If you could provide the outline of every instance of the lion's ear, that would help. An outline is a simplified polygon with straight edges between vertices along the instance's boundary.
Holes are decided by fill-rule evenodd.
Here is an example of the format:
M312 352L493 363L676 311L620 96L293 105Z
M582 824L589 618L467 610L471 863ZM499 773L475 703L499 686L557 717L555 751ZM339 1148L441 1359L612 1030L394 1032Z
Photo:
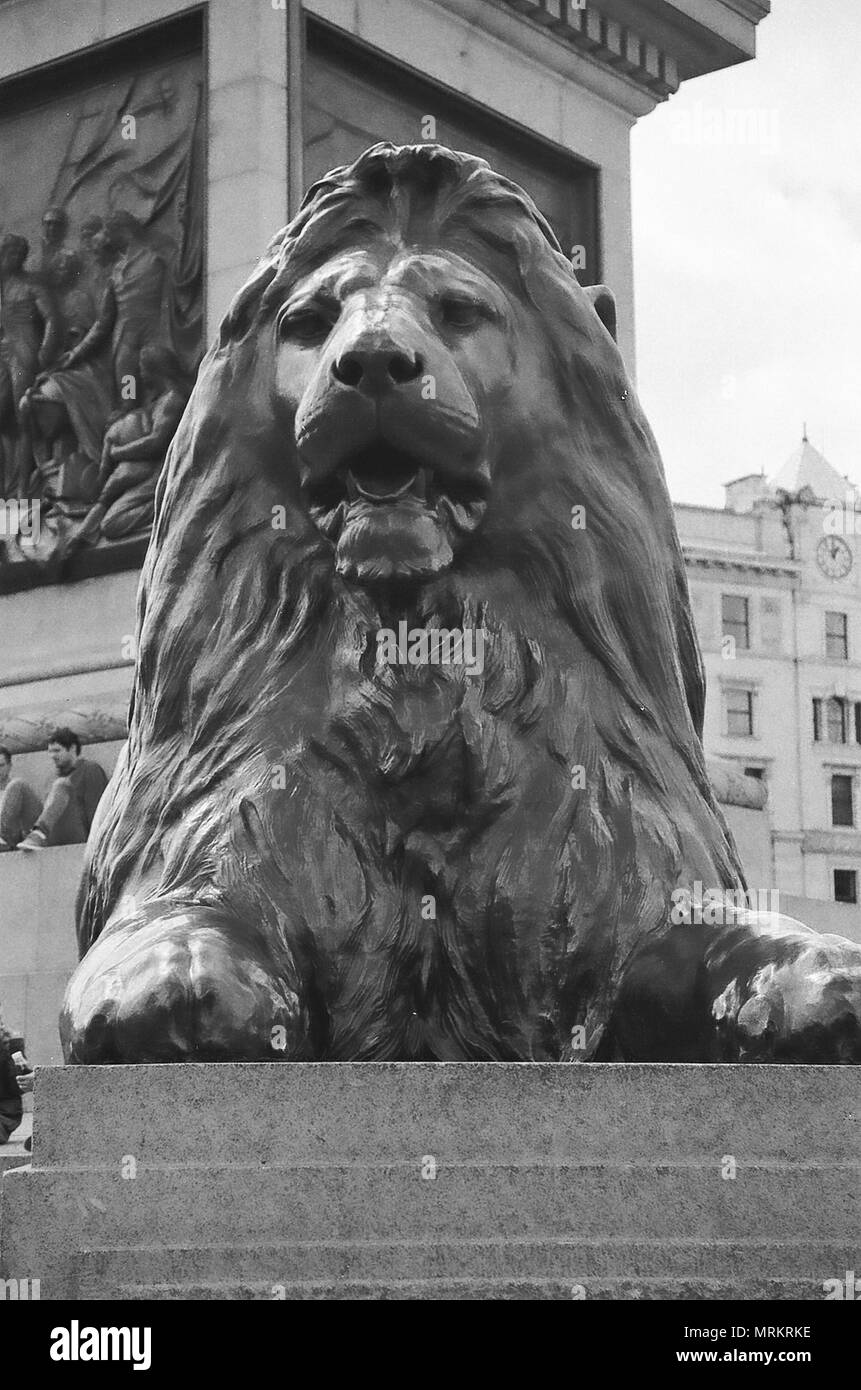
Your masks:
M617 341L617 314L615 297L612 291L605 285L594 285L585 288L585 292L591 301L597 315L612 338Z

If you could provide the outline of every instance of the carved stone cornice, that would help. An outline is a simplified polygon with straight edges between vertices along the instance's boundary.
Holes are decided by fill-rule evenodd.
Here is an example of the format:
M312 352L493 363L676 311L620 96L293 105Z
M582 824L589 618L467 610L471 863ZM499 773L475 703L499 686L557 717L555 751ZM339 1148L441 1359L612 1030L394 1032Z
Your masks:
M665 100L683 81L754 57L756 25L771 12L769 0L650 0L590 0L584 8L572 0L486 0L490 4L518 11L523 18L598 62L617 71L658 100Z
M526 19L552 33L560 39L595 60L612 68L652 94L656 99L663 100L678 89L680 81L677 64L674 57L631 27L620 23L591 3L584 9L577 7L572 0L488 0L516 10Z
M682 540L682 548L686 564L691 567L728 571L732 570L799 581L802 568L800 562L784 561L777 559L760 559L756 557L724 552L712 552L704 548L696 547Z

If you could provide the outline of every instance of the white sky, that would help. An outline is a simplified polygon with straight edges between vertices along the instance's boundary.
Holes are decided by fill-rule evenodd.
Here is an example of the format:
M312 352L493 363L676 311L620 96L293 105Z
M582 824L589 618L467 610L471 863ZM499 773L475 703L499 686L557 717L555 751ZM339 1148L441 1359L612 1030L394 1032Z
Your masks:
M633 136L634 246L639 394L663 453L673 500L723 505L722 482L749 472L775 473L800 441L804 419L811 441L841 473L861 480L861 0L772 0L772 14L758 28L758 57L750 63L684 84L680 93L637 124Z

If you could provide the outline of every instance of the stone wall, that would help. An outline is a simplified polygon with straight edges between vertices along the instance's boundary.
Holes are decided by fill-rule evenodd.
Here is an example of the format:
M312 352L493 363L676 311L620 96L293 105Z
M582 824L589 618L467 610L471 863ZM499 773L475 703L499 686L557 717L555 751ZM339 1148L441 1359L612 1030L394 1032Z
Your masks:
M64 990L77 959L73 912L84 853L83 844L50 849L33 855L15 854L0 855L0 1004L6 1024L24 1036L28 1058L36 1065L53 1065L62 1062L58 1030L58 1018Z

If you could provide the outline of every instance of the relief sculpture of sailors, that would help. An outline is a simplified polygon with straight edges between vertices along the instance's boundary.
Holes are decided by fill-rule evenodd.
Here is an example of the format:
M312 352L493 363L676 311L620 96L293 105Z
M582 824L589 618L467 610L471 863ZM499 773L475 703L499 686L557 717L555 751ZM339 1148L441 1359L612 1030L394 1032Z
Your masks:
M42 312L51 325L50 352L43 352L23 378L17 408L22 446L36 470L38 495L49 505L48 524L40 540L31 545L31 557L43 559L53 574L69 555L86 544L117 539L150 526L156 480L190 386L187 372L169 344L169 267L162 252L149 244L139 220L123 210L101 218L91 217L80 232L81 252L62 245L65 222L52 218L50 237L43 242L42 272L35 281L44 297ZM102 279L100 302L94 301Z
M68 369L93 358L106 343L110 342L117 395L122 400L137 400L140 351L145 347L159 341L163 332L167 267L163 257L144 241L141 225L130 213L118 212L109 217L105 227L106 238L119 254L113 266L96 321L82 341L61 359L60 366Z
M12 207L3 206L0 246L0 497L39 504L40 527L0 537L0 585L63 580L71 556L126 540L143 545L152 522L153 498L170 439L185 405L199 358L202 284L202 205L199 164L200 87L194 69L180 59L168 70L140 74L126 89L115 82L87 93L51 118L69 132L57 168L49 170L41 212L33 203L24 165L14 172L14 146L4 164L5 192L12 191ZM123 146L116 134L117 107L138 112L138 143ZM139 563L142 551L126 553L125 563ZM0 161L5 151L0 127Z

